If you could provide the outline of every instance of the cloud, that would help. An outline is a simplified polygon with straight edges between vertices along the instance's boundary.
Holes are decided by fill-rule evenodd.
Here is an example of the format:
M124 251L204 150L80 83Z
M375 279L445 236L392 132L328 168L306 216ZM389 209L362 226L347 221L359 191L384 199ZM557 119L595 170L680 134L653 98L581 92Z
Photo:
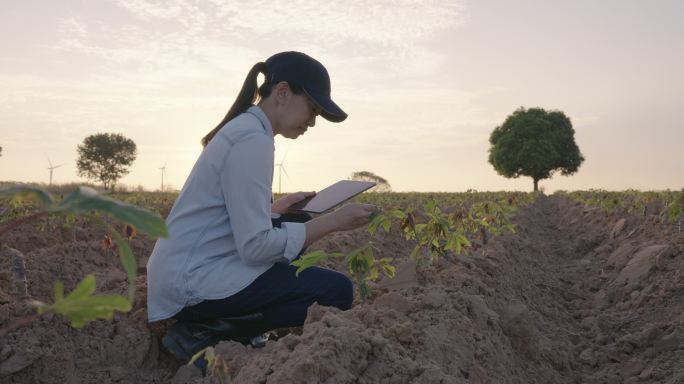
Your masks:
M121 25L89 20L87 15L62 19L60 30L63 35L56 49L98 57L115 65L134 64L137 70L166 71L170 68L216 65L218 70L237 69L226 67L235 62L245 72L245 62L253 63L268 54L287 48L283 44L306 51L319 58L329 57L352 63L376 65L381 62L388 70L406 75L440 58L442 53L421 48L421 42L437 32L460 26L468 19L461 2L432 0L419 2L411 0L377 1L338 1L325 4L307 1L260 1L211 0L199 3L185 0L162 1L118 0L114 3L130 15Z

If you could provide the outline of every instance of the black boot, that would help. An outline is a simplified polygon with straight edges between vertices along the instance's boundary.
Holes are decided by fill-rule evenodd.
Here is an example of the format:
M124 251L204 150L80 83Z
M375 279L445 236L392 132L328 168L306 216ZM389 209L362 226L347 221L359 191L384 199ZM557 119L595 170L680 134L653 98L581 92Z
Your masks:
M194 354L207 347L212 346L223 340L232 340L240 342L245 345L251 345L255 348L264 346L268 336L263 337L263 333L273 328L260 312L239 317L235 317L214 319L197 322L177 322L171 327L161 341L176 357L185 362L189 361Z

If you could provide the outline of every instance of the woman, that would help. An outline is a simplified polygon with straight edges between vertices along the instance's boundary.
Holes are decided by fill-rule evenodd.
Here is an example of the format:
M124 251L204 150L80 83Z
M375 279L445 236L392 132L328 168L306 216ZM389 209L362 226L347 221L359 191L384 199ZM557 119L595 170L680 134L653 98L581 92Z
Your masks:
M314 193L297 192L272 203L271 189L274 163L274 136L279 134L290 139L296 139L314 125L317 114L332 122L342 122L348 115L330 99L330 80L324 65L300 52L283 52L253 66L235 102L221 123L202 139L204 149L193 168L166 221L170 236L157 242L148 263L148 320L153 321L171 318L179 320L164 338L163 343L179 358L188 359L197 351L222 339L249 339L271 329L303 325L309 305L315 302L345 310L351 307L354 292L350 281L344 274L321 268L310 268L296 277L290 262L303 252L304 248L329 233L352 229L367 223L377 207L365 204L347 204L332 212L310 220L309 216L286 215L290 206ZM257 88L257 75L264 74L264 83Z

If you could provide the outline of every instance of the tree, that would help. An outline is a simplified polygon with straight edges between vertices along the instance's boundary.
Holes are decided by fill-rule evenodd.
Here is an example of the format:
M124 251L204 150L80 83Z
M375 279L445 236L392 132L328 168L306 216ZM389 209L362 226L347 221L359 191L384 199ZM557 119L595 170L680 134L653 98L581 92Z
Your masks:
M387 180L371 172L367 171L361 171L355 172L350 176L350 180L367 181L375 182L376 186L374 187L374 191L379 192L387 192L391 191L391 186Z
M84 176L90 179L99 180L104 184L105 190L111 189L120 178L129 173L128 167L132 164L137 154L136 143L120 134L102 133L88 136L84 140L82 144L78 146L78 152L77 167L79 176Z
M554 172L560 170L562 175L570 175L576 173L584 158L574 140L574 130L569 118L561 111L546 111L541 108L534 108L526 109L521 107L508 117L502 125L495 128L490 137L489 161L498 173L507 178L516 178L522 175L532 177L534 185L534 191L538 191L538 181L551 177Z

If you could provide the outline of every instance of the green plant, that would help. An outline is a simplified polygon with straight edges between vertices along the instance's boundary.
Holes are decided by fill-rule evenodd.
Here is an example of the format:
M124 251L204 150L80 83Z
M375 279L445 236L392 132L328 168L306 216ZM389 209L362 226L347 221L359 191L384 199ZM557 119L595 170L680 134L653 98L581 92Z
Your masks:
M365 302L369 293L367 281L375 281L381 273L391 278L394 277L395 269L391 264L392 258L386 257L377 259L374 254L374 247L371 240L362 246L348 253L345 257L345 263L352 278L355 282L361 300ZM319 264L325 260L338 257L345 256L338 252L330 253L320 250L309 253L292 262L293 265L298 267L296 274L297 276L306 269Z
M404 239L416 243L409 257L421 263L434 263L441 257L446 257L450 251L456 254L465 253L472 244L470 238L481 237L484 244L487 239L487 233L498 235L506 231L515 233L515 227L510 220L510 216L517 210L518 200L531 201L537 195L529 194L519 196L498 194L493 196L493 199L471 203L469 208L462 204L452 206L451 212L447 213L442 210L435 199L429 199L425 204L425 211L418 212L412 208L403 209L395 208L376 213L366 229L373 236L381 229L387 232L397 223ZM369 294L367 282L376 280L380 271L391 279L394 275L393 259L389 257L379 259L375 258L373 242L370 241L348 254L345 259L349 273L355 281L360 296L364 303ZM319 250L305 255L291 264L298 266L296 274L327 259L343 256L339 253L329 253Z
M230 370L225 361L216 355L213 347L208 347L201 350L194 355L187 364L189 365L193 364L202 357L207 361L207 374L218 381L220 384L229 383L230 381Z
M39 188L31 187L9 187L0 190L0 196L10 197L13 204L18 204L22 201L32 201L37 203L38 210L22 217L18 217L3 224L0 228L0 239L6 233L21 224L34 221L41 217L54 214L83 216L105 228L116 243L118 248L121 262L127 274L129 284L127 297L116 295L95 295L95 276L88 276L65 298L62 282L55 283L55 302L51 304L32 302L37 308L37 315L29 317L31 320L45 313L53 312L69 318L73 327L78 328L93 320L100 318L110 319L114 310L125 311L130 310L134 299L137 268L135 258L126 240L97 213L101 213L128 224L153 238L168 236L166 225L161 217L144 209L100 195L95 190L82 186L58 203L49 193ZM0 336L27 322L21 319L0 331Z

